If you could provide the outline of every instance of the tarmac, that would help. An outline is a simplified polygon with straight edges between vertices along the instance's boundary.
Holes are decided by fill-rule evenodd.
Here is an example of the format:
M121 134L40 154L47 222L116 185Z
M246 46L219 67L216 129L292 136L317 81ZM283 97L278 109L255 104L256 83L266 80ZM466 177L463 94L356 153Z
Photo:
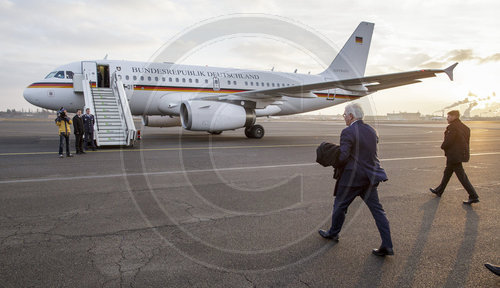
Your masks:
M370 212L359 198L351 205L338 243L321 238L316 231L330 227L334 182L331 169L315 164L316 148L323 141L338 143L340 132L346 125L340 121L283 121L279 119L257 121L266 128L266 135L260 140L246 138L242 130L228 131L216 136L174 128L142 128L142 139L132 148L105 148L68 158L59 159L57 129L52 120L0 121L0 287L500 287L500 279L482 266L487 262L500 265L500 196L500 122L465 122L472 129L471 160L463 166L480 197L480 203L467 206L461 203L468 196L454 175L443 196L438 198L427 190L439 183L446 161L440 148L446 122L372 122L380 135L379 158L390 180L379 185L379 196L390 222L395 254L384 258L372 255L371 250L380 246L380 237ZM74 136L70 145L74 154Z

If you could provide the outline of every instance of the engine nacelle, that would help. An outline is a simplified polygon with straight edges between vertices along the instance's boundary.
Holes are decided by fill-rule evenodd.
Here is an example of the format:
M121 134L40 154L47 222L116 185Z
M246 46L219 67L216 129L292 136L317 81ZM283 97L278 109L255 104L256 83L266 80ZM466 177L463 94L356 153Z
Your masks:
M211 132L228 130L232 130L244 127L250 127L255 123L256 117L254 110L237 105L223 102L196 100L182 102L180 109L180 116L182 125L185 129L195 131L207 131Z
M181 122L179 117L161 116L142 116L142 123L144 126L153 127L170 127L181 126Z

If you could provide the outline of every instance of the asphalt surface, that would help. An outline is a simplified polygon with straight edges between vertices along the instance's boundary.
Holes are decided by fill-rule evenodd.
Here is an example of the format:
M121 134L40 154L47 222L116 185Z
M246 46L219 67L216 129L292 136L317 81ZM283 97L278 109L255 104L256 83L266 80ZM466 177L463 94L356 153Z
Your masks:
M384 258L371 255L371 249L380 246L380 236L367 207L358 199L351 205L338 243L321 239L316 230L329 228L333 198L332 169L315 164L315 148L323 141L338 143L343 122L293 122L263 120L266 134L261 140L245 138L242 130L225 132L217 136L183 131L177 128L142 128L143 139L132 149L107 148L70 158L59 159L57 129L52 120L22 121L2 120L0 124L0 287L500 287L500 279L482 265L488 261L500 265L500 196L500 122L465 122L472 128L471 161L463 166L482 201L470 207L461 203L468 196L454 175L441 199L427 191L439 183L446 162L440 147L446 123L427 123L381 122L373 123L380 135L379 156L390 180L380 185L379 196L390 220L395 255Z

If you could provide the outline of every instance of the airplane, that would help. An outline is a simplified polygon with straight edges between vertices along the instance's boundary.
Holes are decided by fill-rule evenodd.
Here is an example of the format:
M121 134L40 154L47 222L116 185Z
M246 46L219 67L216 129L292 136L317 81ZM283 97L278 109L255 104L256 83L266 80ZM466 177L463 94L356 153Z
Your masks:
M92 89L107 88L116 83L123 88L131 115L142 116L144 126L163 127L181 126L185 129L193 131L206 131L212 134L219 134L223 131L244 128L246 137L261 139L264 135L264 127L255 123L257 118L302 113L321 109L357 99L381 90L420 82L424 78L434 77L439 73L445 73L453 81L453 70L458 62L445 69L428 69L371 76L364 76L372 36L375 23L361 22L326 70L316 75L202 66L182 65L171 63L140 62L109 60L79 61L60 66L43 79L28 86L23 93L25 99L32 104L43 108L55 110L62 106L69 112L76 112L77 108L89 107L90 100L84 96L86 90L84 86L88 86Z

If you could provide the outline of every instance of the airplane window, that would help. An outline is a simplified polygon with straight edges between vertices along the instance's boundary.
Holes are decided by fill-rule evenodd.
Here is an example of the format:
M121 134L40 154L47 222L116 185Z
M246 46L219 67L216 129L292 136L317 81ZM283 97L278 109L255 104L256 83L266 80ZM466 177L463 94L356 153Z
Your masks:
M192 79L190 77L189 79L189 83L192 83Z
M165 82L166 80L166 78L164 77L162 77L162 81Z
M237 82L235 81L232 82L234 83L232 84L237 85Z
M277 83L277 87L280 87L280 85L281 84Z
M199 79L195 79L195 83L199 83Z
M64 77L64 71L59 71L53 76L56 78L64 79L65 75Z
M121 74L120 76L119 74L118 77L121 81L122 77Z
M169 82L172 82L172 78L170 76L169 78Z
M186 81L186 79L184 78L182 78L182 82L185 83Z
M263 82L261 82L261 86L263 86L264 88L265 84L264 82Z
M175 81L178 82L179 82L179 78L176 78Z
M275 83L272 83L272 87L275 87Z
M250 85L253 86L254 85L253 82L250 82Z
M148 77L148 81L151 81L152 78L149 76Z
M125 78L127 80L129 80L129 75L126 75Z
M267 87L271 86L270 85L268 81L267 83Z
M230 84L231 86L231 81L230 80L227 81L229 86Z
M45 79L54 77L54 75L58 72L56 71L52 71L54 72L50 72L45 78Z
M155 82L158 82L159 78L157 77L155 77Z
M133 80L137 80L137 76L134 75L133 78Z
M66 78L69 79L73 79L73 77L74 73L71 71L66 71Z
M259 84L260 83L256 82L256 86L259 86Z
M245 80L245 85L249 86L248 85L248 82L246 81Z
M141 81L144 81L144 76L142 76L140 77Z
M205 79L205 83L208 84L208 79Z

